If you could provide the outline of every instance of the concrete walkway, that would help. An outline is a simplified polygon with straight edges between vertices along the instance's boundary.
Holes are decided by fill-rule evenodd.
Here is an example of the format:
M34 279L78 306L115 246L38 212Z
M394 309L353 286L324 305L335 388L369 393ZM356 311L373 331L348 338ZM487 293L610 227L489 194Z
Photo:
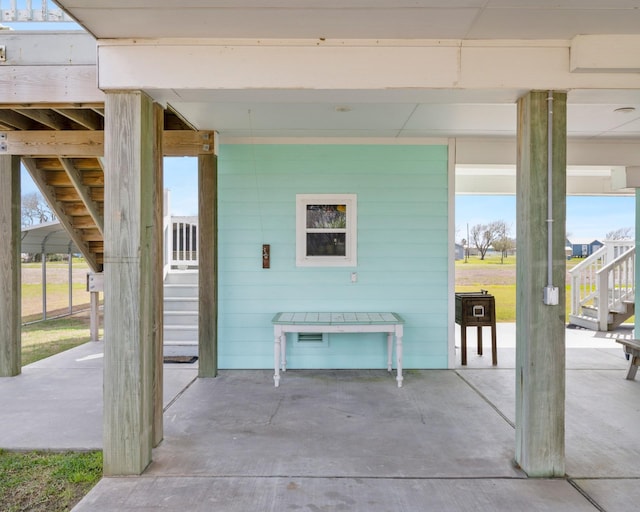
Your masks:
M469 329L469 366L452 370L407 370L402 390L384 370L356 371L287 371L279 389L273 388L272 371L222 371L217 379L195 379L195 369L188 365L165 365L165 440L154 451L152 464L141 477L104 478L73 511L173 511L410 511L636 511L640 502L640 381L624 380L627 364L621 348L606 334L567 329L566 479L528 479L514 464L514 367L515 325L498 324L499 366L491 367L488 332L485 332L485 356L475 356L474 329ZM101 371L100 344L91 343L25 368L22 377L0 380L0 446L6 448L97 448L101 446ZM630 337L632 331L622 329L614 335Z

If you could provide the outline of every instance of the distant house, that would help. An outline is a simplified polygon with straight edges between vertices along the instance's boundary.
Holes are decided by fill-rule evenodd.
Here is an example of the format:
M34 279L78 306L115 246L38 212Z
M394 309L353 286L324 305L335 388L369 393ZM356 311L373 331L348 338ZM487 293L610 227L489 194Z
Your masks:
M596 239L591 239L577 238L570 241L569 243L572 249L572 257L584 258L589 256L592 254L604 245L603 243Z
M455 258L456 260L460 260L464 259L464 246L460 244L456 243L455 246Z

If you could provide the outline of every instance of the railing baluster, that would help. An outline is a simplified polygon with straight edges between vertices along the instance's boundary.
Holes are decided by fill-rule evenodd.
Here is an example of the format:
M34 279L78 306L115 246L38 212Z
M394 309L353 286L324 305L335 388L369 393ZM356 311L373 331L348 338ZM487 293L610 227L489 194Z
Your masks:
M580 315L584 306L593 305L598 307L598 321L601 329L606 327L609 312L621 310L622 303L635 295L635 241L616 241L614 242L605 242L605 245L570 271L572 291L571 310L571 315Z
M0 1L0 21L11 22L73 22L72 18L56 5L50 5L48 0L42 0L38 3L31 0L26 0L20 3L15 0L9 0L9 9L6 9L6 3Z
M170 265L171 268L187 267L190 268L198 266L197 237L198 221L197 217L189 216L184 217L172 217L170 222L171 226L171 230L175 237L175 250L172 250L172 255Z

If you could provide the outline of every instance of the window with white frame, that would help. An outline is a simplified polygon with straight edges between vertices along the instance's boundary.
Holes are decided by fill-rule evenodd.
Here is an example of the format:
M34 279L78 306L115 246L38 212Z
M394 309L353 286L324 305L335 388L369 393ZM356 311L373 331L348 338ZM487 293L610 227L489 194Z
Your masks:
M297 194L296 199L296 266L356 266L357 230L357 203L355 194Z

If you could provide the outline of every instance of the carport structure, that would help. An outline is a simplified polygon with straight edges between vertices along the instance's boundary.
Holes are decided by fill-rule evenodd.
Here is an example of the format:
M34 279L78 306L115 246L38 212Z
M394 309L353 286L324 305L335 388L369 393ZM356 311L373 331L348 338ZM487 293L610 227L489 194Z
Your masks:
M161 341L161 156L169 152L167 110L196 130L189 154L199 155L200 271L200 377L214 377L217 369L217 163L211 131L219 131L221 139L285 145L313 138L313 144L446 145L448 158L448 228L438 242L449 249L446 283L433 292L448 312L447 336L438 342L449 349L449 368L453 363L453 194L455 165L517 165L518 228L518 307L515 459L530 476L564 475L564 287L560 287L557 300L542 300L544 288L564 280L564 210L567 187L608 191L612 169L631 179L640 166L640 10L631 2L592 2L580 7L569 1L524 9L519 1L401 2L292 2L155 2L137 0L121 3L77 0L58 3L97 39L97 64L33 66L16 63L0 68L3 85L0 107L12 116L38 104L79 128L68 110L87 109L104 127L65 130L59 125L44 140L7 124L8 151L0 155L0 232L7 243L0 251L0 284L5 292L0 300L0 370L5 376L19 372L19 280L16 266L20 156L29 160L43 144L47 156L56 155L55 170L28 164L36 176L50 171L62 180L55 186L42 179L41 188L65 186L84 169L75 158L90 156L96 164L74 188L94 187L87 181L102 169L104 185L103 207L96 192L85 190L84 208L78 216L90 228L76 228L103 232L104 260L96 252L92 263L105 269L105 473L112 475L139 474L150 463L152 447L162 439ZM606 166L610 174L586 172L580 180L567 180L566 166ZM104 229L97 225L103 208ZM17 69L24 79L11 78ZM85 240L89 257L92 240Z

